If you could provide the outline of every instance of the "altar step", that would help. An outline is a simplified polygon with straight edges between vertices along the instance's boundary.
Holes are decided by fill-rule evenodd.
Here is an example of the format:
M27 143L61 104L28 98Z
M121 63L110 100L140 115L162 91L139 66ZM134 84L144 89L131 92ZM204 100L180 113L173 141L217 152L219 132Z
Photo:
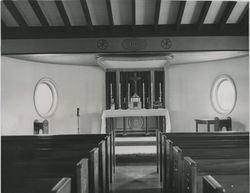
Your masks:
M152 137L148 136L146 137L116 137L116 145L115 150L116 155L139 155L143 154L145 155L156 154L156 137Z
M116 136L119 137L138 137L151 136L155 136L155 129L148 129L148 130L147 134L145 129L126 129L126 133L124 133L124 130L120 128L117 128L116 131Z

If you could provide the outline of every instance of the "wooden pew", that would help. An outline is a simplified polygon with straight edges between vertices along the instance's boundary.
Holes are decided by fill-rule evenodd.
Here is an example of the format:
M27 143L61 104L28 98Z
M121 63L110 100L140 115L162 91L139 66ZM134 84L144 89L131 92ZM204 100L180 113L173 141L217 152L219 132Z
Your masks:
M17 161L2 165L2 186L4 187L8 182L12 180L17 181L21 178L60 178L64 176L71 178L72 180L71 192L83 193L93 191L97 192L94 185L93 187L89 187L93 181L94 175L90 176L89 173L93 173L93 166L92 169L89 165L89 159L83 159L79 161L56 161L52 160L46 161L45 160L41 161L32 161L27 160ZM98 152L97 148L94 151L90 153L96 156Z
M77 149L82 148L88 144L92 144L92 141L97 138L93 135L81 136L72 136L36 136L14 137L13 136L5 138L5 136L3 141L8 144L8 150L11 150L13 147L16 151L20 152L21 148L25 152L29 154L28 149L37 148L43 148L39 155L36 150L38 149L34 150L36 158L37 156L41 160L46 159L46 154L50 152L48 148L55 148L55 153L51 152L47 157L53 157L53 153L55 155L53 159L59 158L59 159L63 158L65 160L66 158L63 152L58 156L58 151L60 148L64 150L66 149L71 150L65 154L71 153L71 157L73 152L72 149ZM109 154L110 147L109 146L109 139L106 135L106 140L108 143L102 144L104 143L99 143L99 153L104 151L100 157L99 155L99 159L103 164L102 168L99 165L99 170L101 174L102 179L109 179L109 174L110 170L107 169L110 163L110 156L103 156ZM110 191L109 190L109 183L99 180L104 183L99 185L104 192L107 183L106 192ZM15 146L15 144L18 140L18 143L22 142L23 146ZM98 140L93 142L94 144L105 136L97 137ZM44 149L47 149L46 153L45 153ZM41 156L44 152L45 156ZM99 187L98 183L95 187ZM9 145L13 143L13 146ZM106 148L108 150L105 152ZM33 144L33 146L30 145ZM108 181L110 180L105 180Z
M238 149L240 148L232 149L225 148L215 149L181 149L174 145L173 151L174 161L174 169L173 167L174 173L173 177L174 183L174 190L177 190L178 193L183 192L181 188L178 188L183 186L183 175L186 176L183 172L183 164L184 156L190 156L201 166L200 171L207 174L244 174L248 175L249 166L248 168L249 161L248 156L248 148L245 148L246 152L242 151L245 149ZM193 147L196 148L198 147Z
M192 150L194 155L197 159L198 154L201 158L205 156L209 157L214 156L215 151L208 151L215 148L217 152L221 151L220 156L224 155L224 158L231 158L231 148L237 148L236 155L248 157L248 143L249 145L248 133L205 133L205 135L201 135L200 133L169 133L162 136L162 145L161 143L162 148L161 152L162 156L162 163L161 170L163 181L163 186L164 192L172 190L173 188L177 186L172 179L174 178L174 166L178 165L178 162L174 163L173 154L173 142L169 138L173 139L175 144L179 145L187 151L188 149ZM226 151L222 150L226 147ZM175 167L176 172L178 168Z
M69 178L25 178L21 178L17 181L12 181L14 180L9 181L7 185L8 187L4 189L2 187L2 192L7 193L28 193L26 192L33 193L71 193L71 179Z
M220 141L222 137L226 137L231 140L234 139L234 134L237 134L237 138L238 140L243 139L245 139L245 136L250 134L247 132L222 132L206 133L202 132L198 133L182 132L174 133L163 133L159 131L158 130L156 135L157 147L157 158L159 158L157 163L157 167L160 173L161 169L161 165L160 162L162 161L163 157L162 158L163 150L163 142L162 137L167 136L167 138L177 143L178 141L180 142L187 139L191 140L191 137L195 137L192 139L202 141L203 138L212 139L212 140L217 139Z
M105 145L104 141L101 141L98 145L94 144L79 144L79 146L75 147L68 146L63 148L57 147L45 147L47 148L39 147L28 147L14 151L10 158L15 158L20 160L20 157L23 157L25 163L27 157L32 159L32 161L41 161L39 162L46 161L56 162L63 161L77 161L84 157L86 157L90 160L88 164L90 168L95 167L88 173L91 174L94 170L96 175L90 178L90 182L92 185L95 181L94 185L95 189L100 188L100 192L105 192L108 181L108 177L106 174L106 168ZM95 155L92 159L89 154L90 150L95 148L98 147L98 154ZM7 155L11 153L7 151L5 154L7 154L6 157L10 157ZM100 162L94 164L92 162ZM81 154L80 151L84 151ZM90 189L92 189L91 186L90 184ZM96 170L99 168L98 172ZM95 179L99 177L99 179ZM98 183L99 180L99 185Z
M211 176L209 175L204 176L202 177L203 187L203 193L225 193L225 189Z
M40 135L34 136L4 136L2 139L4 143L9 145L12 144L17 144L22 143L24 147L25 145L29 147L32 144L36 146L47 147L53 146L53 147L57 146L66 148L70 143L72 147L76 147L80 145L78 144L88 143L92 143L96 144L100 142L102 140L106 140L106 155L107 169L110 169L106 173L110 180L108 182L107 189L109 189L109 187L112 182L113 177L112 172L114 167L113 162L114 159L112 154L113 150L112 143L113 137L109 135L105 134L88 134L84 135L48 135L38 136Z
M248 193L249 191L249 184L248 159L234 160L236 159L228 160L229 159L221 160L201 160L195 161L188 157L184 157L184 193L190 192L194 193L199 192L209 191L206 183L204 187L203 175L211 174L213 177L209 177L210 181L217 182L215 190L220 191L224 190L227 193L235 193L233 192Z

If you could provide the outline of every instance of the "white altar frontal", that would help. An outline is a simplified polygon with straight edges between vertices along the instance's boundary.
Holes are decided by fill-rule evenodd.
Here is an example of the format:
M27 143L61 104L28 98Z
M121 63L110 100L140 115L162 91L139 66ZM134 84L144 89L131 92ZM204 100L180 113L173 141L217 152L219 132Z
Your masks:
M109 118L128 117L164 117L164 127L165 127L163 131L166 132L171 132L171 126L169 113L167 109L163 108L158 108L160 109L124 109L108 110L104 110L102 116L101 129L101 133L106 133L106 119Z

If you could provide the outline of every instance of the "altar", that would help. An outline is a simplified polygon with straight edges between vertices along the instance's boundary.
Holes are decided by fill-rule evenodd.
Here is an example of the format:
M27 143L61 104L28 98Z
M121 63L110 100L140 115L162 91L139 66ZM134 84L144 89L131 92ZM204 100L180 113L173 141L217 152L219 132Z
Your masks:
M162 127L163 132L171 132L171 126L169 113L167 109L165 108L161 108L157 109L121 109L111 110L113 109L105 110L103 111L101 123L101 133L106 133L106 119L109 118L128 117L157 117L162 118L163 128Z

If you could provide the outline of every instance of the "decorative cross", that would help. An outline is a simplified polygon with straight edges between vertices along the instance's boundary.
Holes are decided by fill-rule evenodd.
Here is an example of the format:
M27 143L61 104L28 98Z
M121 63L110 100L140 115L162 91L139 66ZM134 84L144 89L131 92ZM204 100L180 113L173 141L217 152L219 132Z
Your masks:
M134 81L135 89L135 94L137 91L137 81L141 79L141 77L136 76L136 72L134 72L134 76L129 79Z

